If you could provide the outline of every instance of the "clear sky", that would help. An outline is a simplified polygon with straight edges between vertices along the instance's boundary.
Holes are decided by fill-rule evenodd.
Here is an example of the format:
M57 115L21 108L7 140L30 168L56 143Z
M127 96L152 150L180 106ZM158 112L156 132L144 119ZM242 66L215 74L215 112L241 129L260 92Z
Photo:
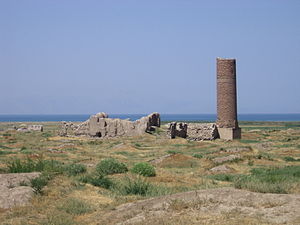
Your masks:
M155 111L162 113L216 113L216 57L237 58L238 100L238 113L300 113L300 0L253 0L249 1L235 0L209 0L205 1L195 0L80 0L0 0L0 114L89 114L101 111L112 113L149 113Z

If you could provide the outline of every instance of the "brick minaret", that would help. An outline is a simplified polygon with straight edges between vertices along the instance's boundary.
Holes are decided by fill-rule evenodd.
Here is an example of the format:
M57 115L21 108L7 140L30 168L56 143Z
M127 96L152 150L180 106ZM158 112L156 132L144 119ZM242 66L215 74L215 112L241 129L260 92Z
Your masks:
M221 139L229 139L229 140L241 138L241 130L238 125L237 114L237 102L236 79L236 59L227 59L217 58L217 123L219 134Z

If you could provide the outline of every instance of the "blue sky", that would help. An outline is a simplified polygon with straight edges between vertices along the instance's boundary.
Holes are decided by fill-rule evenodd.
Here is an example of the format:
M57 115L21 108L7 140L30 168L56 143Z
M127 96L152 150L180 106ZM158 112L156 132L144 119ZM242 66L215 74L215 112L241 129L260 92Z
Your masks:
M218 1L182 0L109 0L105 1L32 0L21 1L9 0L0 0L0 114L78 114L85 113L89 114L104 111L110 113L148 113L155 111L162 113L216 113L216 57L237 58L238 97L238 113L300 113L300 0L285 0Z

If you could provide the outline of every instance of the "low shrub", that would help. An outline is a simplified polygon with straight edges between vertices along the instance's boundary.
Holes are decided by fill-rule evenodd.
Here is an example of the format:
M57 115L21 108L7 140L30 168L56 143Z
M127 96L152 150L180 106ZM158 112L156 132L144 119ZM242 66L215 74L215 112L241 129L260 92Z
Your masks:
M101 187L106 189L110 189L113 185L113 184L112 180L107 177L103 175L95 174L91 175L90 173L90 175L86 175L79 178L79 182L80 181L84 183L88 183L91 184L95 186Z
M124 173L128 171L126 164L120 162L115 159L111 158L110 158L102 160L100 163L97 164L96 169L97 172L102 175L106 175L120 173Z
M119 190L122 194L127 195L140 195L145 196L151 192L152 185L143 179L139 177L136 179L132 179L127 177L125 180L126 181L122 183L121 187L119 187Z
M41 194L43 193L42 190L44 186L46 186L51 178L51 176L50 175L42 174L42 175L38 177L31 180L31 186L36 194Z
M85 165L81 164L69 164L71 165L67 165L65 168L66 172L69 176L74 176L79 174L82 173L86 172L86 170L87 170Z
M199 158L203 158L203 155L198 153L196 153L192 155L194 156L193 157L201 159Z
M144 162L140 162L142 163L136 163L131 170L131 172L147 177L155 176L156 174L155 169L151 164Z

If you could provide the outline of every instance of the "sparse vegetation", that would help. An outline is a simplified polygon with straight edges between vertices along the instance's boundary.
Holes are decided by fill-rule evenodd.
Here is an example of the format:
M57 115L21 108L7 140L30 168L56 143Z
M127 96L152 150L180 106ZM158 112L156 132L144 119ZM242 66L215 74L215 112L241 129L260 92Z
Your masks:
M86 172L86 166L82 164L69 164L71 165L67 165L65 169L67 173L69 176L73 176Z
M194 153L196 154L193 154L193 157L201 159L202 157L203 159L203 155L198 153Z
M62 210L69 214L74 215L79 215L88 213L92 211L92 207L87 203L81 200L74 198L68 198L62 205L57 208L60 210Z
M33 160L29 158L25 160L15 159L8 162L7 161L8 172L13 173L17 173L36 172L40 172L44 171L53 172L62 172L62 163L58 161L52 160L42 160L44 159Z
M31 180L31 187L33 188L35 193L37 194L41 194L43 193L42 191L43 187L47 185L49 180L51 179L51 176L46 174L42 174L42 175L38 177Z
M139 177L136 179L129 178L127 177L123 183L117 188L119 188L119 192L125 195L140 195L145 196L151 192L152 185L148 182L145 180Z
M288 162L295 162L300 161L300 159L296 159L290 156L286 156L285 158L284 156L284 160Z
M273 123L249 122L242 125L244 139L231 142L227 142L219 140L213 141L191 142L180 138L171 140L166 138L164 134L148 134L138 137L128 137L105 139L78 137L57 137L57 130L61 123L44 123L44 128L50 135L39 132L32 132L24 133L12 131L6 137L3 126L0 122L0 173L42 172L41 176L29 182L24 182L20 185L30 185L37 194L27 206L0 212L0 221L6 224L18 223L22 224L85 224L101 222L98 215L106 215L116 206L142 199L181 192L230 186L246 190L265 193L300 193L299 181L299 122L294 122L289 131L285 123ZM214 165L213 159L230 155L226 150L246 146L254 150L238 152L243 161L221 163L231 169L230 173L209 175L214 172L209 171ZM133 172L137 166L149 161L157 174L153 177L144 177L142 172ZM174 201L171 208L180 213L188 207L194 209L192 205L187 205L183 202ZM147 171L143 166L139 166L137 171ZM74 200L82 202L78 205L70 203ZM84 212L85 208L81 203L87 204L88 211ZM161 133L166 128L160 127ZM104 220L103 224L110 224ZM127 172L130 167L130 173Z
M299 185L300 179L300 166L288 166L281 168L270 168L266 169L264 168L256 168L251 170L251 174L249 175L240 176L239 178L234 180L234 185L236 188L245 189L258 192L267 193L285 193L283 194L289 193L294 186Z
M113 184L112 180L107 177L103 175L95 174L88 174L90 175L85 175L80 177L79 180L84 183L89 183L95 186L100 187L107 189L110 189L113 185Z

